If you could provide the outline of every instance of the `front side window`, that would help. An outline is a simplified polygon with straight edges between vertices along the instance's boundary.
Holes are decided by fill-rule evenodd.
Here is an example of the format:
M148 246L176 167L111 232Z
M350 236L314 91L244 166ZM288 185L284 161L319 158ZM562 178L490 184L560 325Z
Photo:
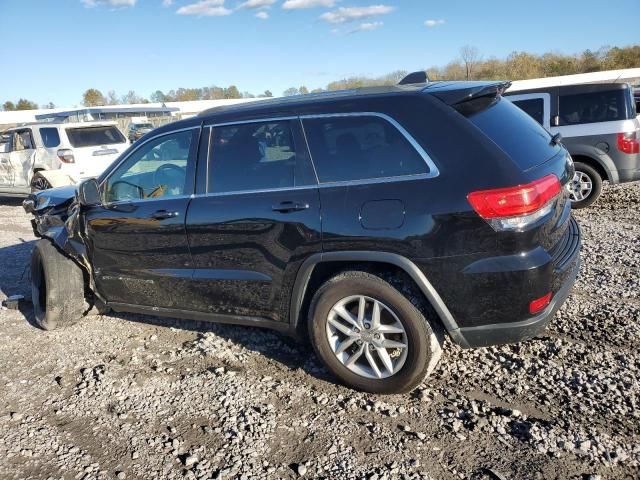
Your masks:
M320 183L371 179L409 175L426 174L429 170L425 160L402 133L388 121L380 117L362 115L364 116L338 116L304 119L303 124Z
M544 126L544 102L542 98L534 98L536 99L518 100L512 102L517 106L540 124Z
M221 193L284 188L313 185L315 180L312 168L307 157L298 153L290 121L278 121L241 124L215 127L212 133L209 160L208 192Z
M193 137L193 131L185 131L159 137L145 144L137 150L115 170L105 183L104 198L107 203L122 201L173 197L185 194L187 173Z
M568 125L623 120L631 117L627 113L626 91L622 89L607 91L602 91L569 95L560 95L559 102L559 107L560 125Z
M60 146L60 138L59 133L57 128L52 128L48 127L46 128L40 128L40 135L42 139L45 148L54 148Z
M69 141L72 146L76 148L125 143L126 139L116 126L100 126L96 127L91 127L69 128L66 130Z

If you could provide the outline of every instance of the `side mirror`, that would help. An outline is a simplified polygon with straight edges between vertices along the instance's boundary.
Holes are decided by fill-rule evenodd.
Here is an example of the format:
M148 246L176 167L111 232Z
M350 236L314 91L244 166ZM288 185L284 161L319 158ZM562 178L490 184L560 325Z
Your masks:
M81 206L92 206L101 204L101 198L98 184L95 178L91 178L84 181L79 184L78 193L78 201Z

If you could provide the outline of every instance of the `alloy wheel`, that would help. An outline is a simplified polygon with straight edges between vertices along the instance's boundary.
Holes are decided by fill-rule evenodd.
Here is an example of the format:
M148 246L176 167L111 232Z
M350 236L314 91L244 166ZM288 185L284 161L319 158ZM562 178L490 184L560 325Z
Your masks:
M586 173L576 170L573 179L566 185L569 192L570 200L574 202L582 201L590 195L593 189L593 180Z
M326 335L332 350L338 360L352 372L365 378L378 379L387 378L397 373L406 361L408 349L408 340L405 328L396 315L389 307L379 300L364 295L353 295L345 298L336 303L329 312L326 325Z

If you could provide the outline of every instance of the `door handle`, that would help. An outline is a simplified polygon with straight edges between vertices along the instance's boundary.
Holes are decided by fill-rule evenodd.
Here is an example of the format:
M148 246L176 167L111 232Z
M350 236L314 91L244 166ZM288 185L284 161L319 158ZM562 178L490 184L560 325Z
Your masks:
M177 217L179 216L179 212L175 211L160 210L155 212L151 215L151 218L158 220L160 220Z
M277 212L284 213L288 213L292 212L305 210L309 208L309 204L306 203L286 201L276 205L272 205L272 210Z

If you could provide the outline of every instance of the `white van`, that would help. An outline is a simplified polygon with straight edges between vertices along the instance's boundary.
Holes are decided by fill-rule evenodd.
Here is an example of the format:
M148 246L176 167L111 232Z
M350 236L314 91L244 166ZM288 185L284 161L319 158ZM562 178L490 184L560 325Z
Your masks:
M30 191L77 183L83 179L99 176L130 144L114 122L85 122L83 123L41 123L11 128L1 134L8 141L0 145L0 195L27 195Z

